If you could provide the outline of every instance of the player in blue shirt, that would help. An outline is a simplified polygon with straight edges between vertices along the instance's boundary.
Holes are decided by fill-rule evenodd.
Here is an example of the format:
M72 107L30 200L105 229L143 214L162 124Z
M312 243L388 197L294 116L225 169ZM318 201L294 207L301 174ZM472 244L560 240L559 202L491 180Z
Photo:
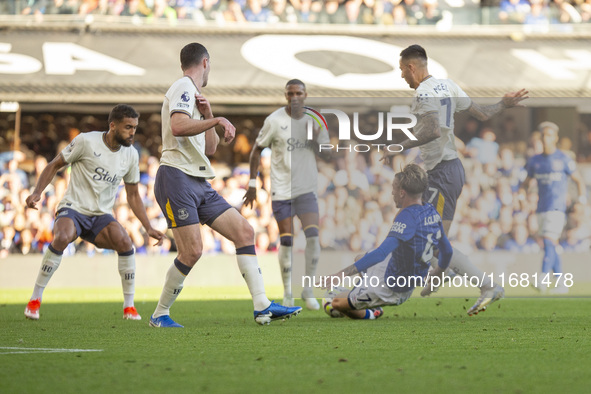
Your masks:
M374 319L380 317L383 313L381 306L388 305L400 305L410 297L416 285L421 285L429 270L429 262L436 248L440 251L439 266L430 275L441 275L448 266L453 253L451 245L443 230L442 219L432 204L422 202L422 196L428 186L428 177L426 172L416 164L409 164L395 176L392 194L396 206L401 209L397 215L388 236L378 248L368 253L353 264L335 275L339 277L365 274L366 282L350 291L339 294L332 300L332 307L353 319Z
M576 169L576 163L564 153L557 149L559 127L553 122L542 122L538 128L542 133L543 153L534 156L526 163L526 170L528 175L523 184L526 192L534 178L537 182L539 199L537 209L539 228L539 235L543 238L544 254L542 265L542 278L552 270L555 274L562 273L560 257L557 253L556 246L561 235L566 221L566 203L568 180L569 175L577 185L579 202L584 204L587 202L585 185L582 177ZM558 282L554 290L558 293L566 293L569 289ZM546 292L546 284L539 283L538 290Z

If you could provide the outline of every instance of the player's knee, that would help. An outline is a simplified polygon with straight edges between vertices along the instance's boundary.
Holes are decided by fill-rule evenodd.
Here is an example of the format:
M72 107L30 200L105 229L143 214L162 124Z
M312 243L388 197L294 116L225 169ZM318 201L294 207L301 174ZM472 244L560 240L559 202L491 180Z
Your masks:
M72 240L72 238L69 234L62 232L60 232L55 234L52 243L53 248L61 252L65 249Z
M191 267L201 258L202 254L202 249L194 248L190 250L182 253L183 254L179 253L178 259L184 264Z
M332 302L332 307L340 311L346 311L350 309L347 298L334 298Z
M116 241L114 246L114 250L119 254L128 252L133 249L133 245L130 237L128 236L123 236Z
M255 234L253 228L247 220L243 220L237 230L238 232L237 240L236 245L250 245L254 243L254 238Z

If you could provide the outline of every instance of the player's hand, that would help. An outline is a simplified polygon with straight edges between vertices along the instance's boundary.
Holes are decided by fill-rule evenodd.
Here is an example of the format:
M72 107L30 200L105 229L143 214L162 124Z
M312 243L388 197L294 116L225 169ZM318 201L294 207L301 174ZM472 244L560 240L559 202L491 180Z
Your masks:
M213 116L210 104L208 100L203 96L199 94L195 94L197 108L202 115L203 115L205 119L209 119L214 117Z
M244 198L243 197L244 205L247 207L253 208L254 206L254 202L256 201L256 197L257 191L255 187L249 187L246 192Z
M157 239L155 240L159 241L152 246L161 246L164 240L167 236L161 232L152 228L151 228L147 230L148 235L152 238Z
M515 92L510 92L505 94L502 99L503 105L507 108L518 106L523 106L520 102L528 98L527 94L529 93L527 90L523 89L520 90Z
M234 126L225 118L219 118L218 126L219 125L220 125L224 131L224 139L226 143L229 143L234 139L236 130Z
M384 150L381 158L380 159L383 163L389 166L392 164L392 159L395 154L396 153L389 152L386 150Z
M41 197L40 195L36 193L33 193L27 197L26 200L26 204L28 208L31 208L37 210L36 204L40 201Z

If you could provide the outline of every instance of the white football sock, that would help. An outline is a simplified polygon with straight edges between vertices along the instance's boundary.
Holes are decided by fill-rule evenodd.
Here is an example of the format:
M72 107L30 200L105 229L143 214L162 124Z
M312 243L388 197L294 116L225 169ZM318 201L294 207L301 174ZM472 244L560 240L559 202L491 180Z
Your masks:
M62 256L55 253L48 248L45 253L43 257L42 262L35 284L31 300L38 299L42 299L43 292L49 281L54 273L58 268L61 262Z
M305 276L312 278L315 276L316 272L321 249L320 250L319 236L306 237L305 260ZM303 295L307 298L313 298L314 296L312 288L306 286L303 290Z
M182 290L184 281L186 277L173 263L169 268L166 277L165 282L159 302L153 315L154 318L170 314L170 308Z
M291 277L292 265L291 258L292 248L291 246L279 245L278 254L279 263L284 287L284 295L290 297L292 296L291 281Z
M122 287L124 296L124 308L134 306L135 280L135 254L133 253L129 255L118 255L118 270L120 274L121 278Z
M253 299L254 310L261 311L267 308L271 303L266 296L262 274L258 264L258 261L256 255L248 254L236 254L239 269L245 281Z

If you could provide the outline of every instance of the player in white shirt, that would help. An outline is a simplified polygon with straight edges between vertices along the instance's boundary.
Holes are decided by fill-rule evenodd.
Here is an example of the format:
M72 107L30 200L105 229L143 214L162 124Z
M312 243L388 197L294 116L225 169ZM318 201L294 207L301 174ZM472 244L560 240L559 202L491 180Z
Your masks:
M464 169L458 157L453 129L455 112L467 110L471 115L482 121L486 120L506 108L517 106L520 102L528 97L525 89L505 94L502 100L495 104L483 107L472 101L469 97L459 86L449 79L436 79L428 73L428 61L426 52L420 45L411 45L400 53L400 67L402 76L412 89L416 90L411 110L417 117L417 124L413 129L413 134L418 140L408 139L400 143L404 149L419 147L429 176L429 188L422 198L436 207L443 220L444 231L448 234L455 211L457 200L462 190L465 179ZM481 286L481 296L468 311L469 316L485 309L491 303L503 297L504 290L489 280ZM460 275L484 277L484 273L469 262L467 257L455 248L449 268ZM427 286L420 294L424 296L428 294L431 287ZM388 162L392 155L385 151L384 157Z
M141 318L134 306L134 296L135 262L133 245L129 235L111 214L119 185L124 181L128 204L146 230L149 236L158 240L158 244L162 243L164 235L150 226L138 188L139 177L138 152L132 145L138 122L139 115L131 106L120 104L113 108L109 116L109 132L91 132L80 134L59 154L45 167L32 194L26 198L28 208L37 209L36 205L41 199L41 194L62 167L71 164L71 175L65 196L58 206L53 232L54 238L44 256L31 298L25 310L25 317L35 320L39 319L39 310L43 292L51 277L60 265L63 252L69 243L80 237L102 248L115 250L118 254L118 267L122 282L124 297L124 319L140 320Z
M209 226L235 244L238 266L246 282L253 299L255 321L260 324L267 324L274 320L296 315L301 311L300 307L287 307L271 302L266 296L262 275L257 261L254 243L254 230L243 216L229 205L211 186L207 180L215 176L207 156L215 153L219 140L214 127L219 126L223 129L225 142L232 142L236 128L224 117L214 117L208 100L201 95L201 89L207 85L210 68L210 56L205 47L198 43L190 43L181 50L180 57L183 77L173 83L165 96L162 108L162 126L163 148L161 162L155 181L155 195L174 237L178 250L178 255L168 270L160 300L148 324L153 327L183 327L170 317L170 309L182 289L185 278L201 256L203 247L199 223Z
M272 152L271 161L271 195L273 212L280 231L279 261L284 287L284 305L293 305L291 286L293 224L293 216L297 215L301 222L306 238L305 263L305 276L314 277L320 253L319 232L319 218L317 198L316 194L318 173L316 161L317 144L325 144L330 142L327 130L313 126L314 140L308 141L307 136L308 123L312 119L304 114L304 102L307 96L305 84L296 78L287 82L285 89L286 106L275 111L267 117L253 147L250 158L250 178L249 187L244 199L247 206L252 206L256 198L256 180L262 150L266 147L270 147ZM302 297L308 309L319 310L319 304L314 296L311 287L303 288Z

